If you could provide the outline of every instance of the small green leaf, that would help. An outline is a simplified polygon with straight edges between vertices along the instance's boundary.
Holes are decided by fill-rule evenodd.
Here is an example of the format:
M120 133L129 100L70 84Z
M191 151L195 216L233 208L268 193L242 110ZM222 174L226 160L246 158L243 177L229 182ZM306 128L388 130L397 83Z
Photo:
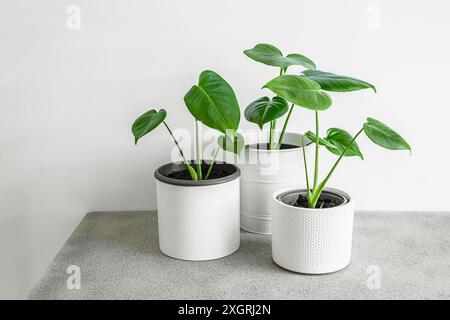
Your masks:
M370 88L375 92L376 92L375 86L365 81L350 77L346 76L342 76L327 72L316 70L306 70L301 72L308 78L320 84L321 88L326 91L339 92L346 92L360 90Z
M274 46L269 44L257 44L254 48L243 51L245 55L254 60L270 66L275 66L286 70L289 66L296 65L302 66L308 69L315 69L316 67L312 60L300 54L295 53L284 56L280 50Z
M240 152L243 148L245 143L242 135L238 133L237 132L234 138L229 135L222 135L218 137L218 144L223 150L239 154Z
M324 138L319 138L319 145L326 146L327 150L334 154L339 156L342 154L353 138L348 132L342 129L336 128L331 128L327 130L327 136ZM345 153L344 156L349 157L357 156L363 159L363 156L355 140ZM314 142L316 137L314 133L309 130L306 134L307 138Z
M288 103L283 98L276 96L271 100L267 97L260 98L250 104L245 110L244 115L246 119L250 122L256 123L262 130L263 125L276 119L284 115L288 110Z
M364 124L363 128L365 133L371 141L384 148L391 150L409 150L411 153L411 148L407 142L397 133L392 129L383 123L375 119L371 118L367 118L367 122Z
M135 120L132 126L132 132L134 136L135 140L135 144L137 144L138 140L148 133L150 132L163 122L166 117L167 113L163 108L158 111L153 109L145 113Z
M263 87L269 89L279 96L290 102L302 107L313 110L324 110L329 108L332 103L331 97L326 92L322 91L320 85L316 82L304 76L294 75L283 75L273 79Z
M345 130L337 128L331 128L327 130L327 135L325 139L327 141L333 145L336 149L327 149L331 152L337 155L341 155L349 144L353 138L353 136ZM357 156L364 159L362 154L355 140L343 155L347 157Z
M199 84L191 88L189 92L185 95L184 100L187 107L193 116L207 126L220 131L225 134L227 130L237 130L240 120L240 109L234 92L230 85L221 77L215 72L207 70L201 73L199 79Z

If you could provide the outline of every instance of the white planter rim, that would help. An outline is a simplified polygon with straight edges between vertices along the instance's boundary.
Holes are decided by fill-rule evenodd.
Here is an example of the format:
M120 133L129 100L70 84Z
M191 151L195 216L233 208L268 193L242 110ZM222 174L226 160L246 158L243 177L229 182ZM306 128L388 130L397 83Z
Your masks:
M291 186L279 190L275 192L272 196L273 200L285 207L304 212L308 212L309 211L313 212L317 210L326 210L330 212L330 213L334 211L339 211L343 208L352 205L353 200L352 196L348 193L339 189L333 188L324 188L323 192L326 192L345 198L347 201L341 205L329 208L324 208L320 209L316 208L310 208L298 207L286 204L279 199L279 196L286 193L302 192L306 192L307 189L303 186Z
M299 144L292 143L288 143L288 144L293 145L295 145L295 147L281 150L275 149L270 150L266 149L259 149L252 147L251 146L251 145L260 144L264 144L268 143L263 141L263 142L258 143L246 144L244 147L245 151L249 152L253 152L276 153L282 153L291 152L294 150L300 150L304 147ZM305 147L307 147L313 143L311 140L309 140L305 135ZM294 135L298 135L302 140L303 134L291 132L287 132L284 134L289 135L287 134Z
M240 174L240 169L235 165L223 162L217 161L213 164L218 166L229 173L229 175L220 178L204 180L196 180L198 181L176 179L167 177L167 174L174 171L180 171L187 168L184 162L179 162L175 163L173 162L165 164L161 166L156 169L154 175L156 179L164 183L172 185L193 187L198 186L208 186L221 184L229 182L239 178ZM197 161L191 160L188 162L193 166ZM210 164L210 161L203 161L202 164Z

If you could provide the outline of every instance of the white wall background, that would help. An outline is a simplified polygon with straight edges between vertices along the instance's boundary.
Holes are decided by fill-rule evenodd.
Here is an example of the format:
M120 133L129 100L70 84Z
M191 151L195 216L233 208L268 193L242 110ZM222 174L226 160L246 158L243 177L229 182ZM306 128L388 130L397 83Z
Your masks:
M0 0L0 298L24 298L85 213L92 210L134 210L155 208L153 171L158 164L168 161L172 145L166 132L160 128L137 147L133 146L130 126L134 118L151 107L166 107L169 113L168 121L176 128L192 129L192 121L182 101L183 94L195 83L201 69L214 69L234 87L243 110L248 103L264 94L258 89L278 71L250 60L241 53L259 42L273 43L286 52L300 52L314 59L320 69L356 76L376 84L379 91L376 95L368 91L346 94L334 94L334 106L322 115L322 129L337 125L355 133L367 115L381 119L399 131L413 146L413 157L406 152L389 152L379 148L363 138L358 142L367 160L346 159L334 177L332 184L350 191L356 196L358 209L407 210L450 210L448 150L449 103L448 98L450 2L443 0L368 0L324 1L283 0L211 1L156 0L148 1L74 0L10 1ZM293 132L312 128L312 113L298 108L290 127ZM69 30L66 25L68 5L78 5L81 9L81 30ZM243 120L243 127L251 127Z

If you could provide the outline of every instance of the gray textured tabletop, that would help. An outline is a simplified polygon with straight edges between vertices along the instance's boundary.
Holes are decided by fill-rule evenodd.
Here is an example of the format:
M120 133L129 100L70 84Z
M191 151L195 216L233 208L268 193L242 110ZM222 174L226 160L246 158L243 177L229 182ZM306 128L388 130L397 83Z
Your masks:
M240 249L232 255L221 259L203 262L193 262L177 260L165 256L159 251L156 212L100 212L87 214L53 261L43 277L29 295L29 299L432 299L450 299L450 213L386 212L356 212L355 217L352 262L346 269L332 274L317 276L296 274L282 269L271 260L270 236L258 235L242 231ZM81 288L69 290L67 286L67 268L72 265L80 267Z

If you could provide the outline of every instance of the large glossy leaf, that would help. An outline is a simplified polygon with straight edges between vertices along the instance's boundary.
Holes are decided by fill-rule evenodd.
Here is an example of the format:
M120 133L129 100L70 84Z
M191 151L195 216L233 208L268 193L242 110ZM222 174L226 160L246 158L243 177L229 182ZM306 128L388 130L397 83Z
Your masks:
M288 110L288 105L287 101L280 97L277 96L271 99L267 97L263 97L252 102L245 110L244 115L246 119L250 122L256 123L262 130L263 125L276 119L284 115Z
M331 152L336 155L340 156L344 151L350 143L353 137L346 131L342 129L336 128L331 128L327 130L327 134L325 138L319 138L319 144L324 146ZM356 141L354 141L345 153L344 156L349 157L357 156L363 159L363 156ZM309 130L306 134L309 140L315 141L315 134Z
M320 85L304 76L294 75L282 75L268 82L264 87L269 89L281 97L294 104L300 106L313 110L324 110L330 107L332 103L331 97L326 92L322 91Z
M254 60L262 63L267 65L279 67L285 70L290 66L294 65L298 65L310 69L315 69L316 67L312 60L300 54L295 53L284 56L280 50L274 46L269 44L257 44L254 48L250 49L244 51L244 54Z
M240 152L243 148L245 143L244 140L243 136L240 134L238 132L234 138L229 135L222 135L218 137L218 144L223 150L239 154Z
M362 80L346 76L342 76L327 72L316 70L306 70L302 72L305 76L314 81L320 84L320 85L323 90L337 92L346 92L359 90L371 88L376 93L376 88L371 84Z
M153 109L145 113L135 120L132 126L132 132L135 138L135 144L137 144L138 140L148 133L150 132L163 122L166 117L166 112L163 108L158 111Z
M376 144L384 148L392 150L407 150L411 151L411 148L407 142L397 133L392 129L383 123L379 121L369 117L364 125L364 131L367 136L371 140Z
M216 129L224 133L228 130L237 130L240 119L240 109L234 92L230 85L220 76L215 72L207 70L200 74L198 85L193 86L184 98L185 104L193 116L207 126L211 128Z

